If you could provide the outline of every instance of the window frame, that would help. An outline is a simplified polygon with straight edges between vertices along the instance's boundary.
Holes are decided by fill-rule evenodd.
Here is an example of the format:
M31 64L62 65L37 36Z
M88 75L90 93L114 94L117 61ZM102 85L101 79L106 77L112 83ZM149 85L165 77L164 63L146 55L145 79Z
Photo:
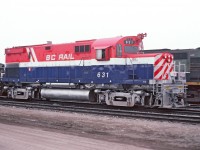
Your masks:
M87 53L91 51L91 45L87 45L89 44L85 45L75 45L74 48L74 52L77 53Z

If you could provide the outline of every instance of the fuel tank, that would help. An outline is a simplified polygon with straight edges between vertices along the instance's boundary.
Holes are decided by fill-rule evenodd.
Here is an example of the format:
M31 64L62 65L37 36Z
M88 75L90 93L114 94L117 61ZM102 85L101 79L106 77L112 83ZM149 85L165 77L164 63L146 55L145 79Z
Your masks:
M58 99L75 100L82 100L95 101L94 91L92 90L76 89L53 89L43 88L45 89L41 89L41 94L42 98L53 99Z

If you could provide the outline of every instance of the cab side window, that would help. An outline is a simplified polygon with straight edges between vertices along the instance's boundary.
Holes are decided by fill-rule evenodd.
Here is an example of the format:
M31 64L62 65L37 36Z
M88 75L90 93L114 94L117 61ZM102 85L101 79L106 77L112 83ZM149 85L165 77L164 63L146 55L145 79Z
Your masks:
M117 44L116 49L116 57L122 57L122 45L121 44Z

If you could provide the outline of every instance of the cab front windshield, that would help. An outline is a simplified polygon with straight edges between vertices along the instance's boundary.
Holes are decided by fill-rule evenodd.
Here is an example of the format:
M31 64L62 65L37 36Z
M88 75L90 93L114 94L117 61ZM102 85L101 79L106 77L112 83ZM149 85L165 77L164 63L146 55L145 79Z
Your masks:
M139 50L137 46L124 46L124 50L126 54L127 53L133 54L138 53Z

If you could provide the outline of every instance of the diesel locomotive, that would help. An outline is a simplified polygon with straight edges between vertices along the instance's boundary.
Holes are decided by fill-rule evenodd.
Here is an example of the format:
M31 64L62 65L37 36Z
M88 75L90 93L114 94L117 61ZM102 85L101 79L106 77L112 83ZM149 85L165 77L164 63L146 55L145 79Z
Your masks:
M18 99L40 99L49 100L53 99L74 100L83 100L94 101L98 103L104 103L108 105L119 106L133 107L134 105L164 107L175 107L184 106L184 101L186 94L185 76L184 72L175 72L174 70L173 55L167 52L159 53L153 53L145 54L141 53L143 46L142 40L147 34L139 34L135 36L130 36L87 40L77 41L72 43L54 44L50 42L46 44L22 46L14 47L5 49L5 72L1 79L1 95L9 98Z

